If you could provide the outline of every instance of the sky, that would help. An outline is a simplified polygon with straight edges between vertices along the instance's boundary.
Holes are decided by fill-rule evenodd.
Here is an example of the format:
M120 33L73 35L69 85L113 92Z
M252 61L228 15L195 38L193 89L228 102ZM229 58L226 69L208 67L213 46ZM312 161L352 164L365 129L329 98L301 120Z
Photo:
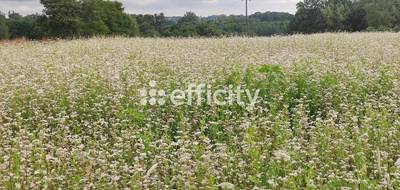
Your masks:
M163 12L168 16L181 16L188 11L192 11L201 16L206 16L224 14L230 15L231 14L244 14L244 0L118 0L124 4L126 13L139 14L151 14ZM250 0L249 5L249 13L260 12L273 11L295 13L296 9L296 4L300 0ZM6 13L11 10L13 10L24 15L35 13L41 13L43 8L40 3L40 0L0 0L0 12Z

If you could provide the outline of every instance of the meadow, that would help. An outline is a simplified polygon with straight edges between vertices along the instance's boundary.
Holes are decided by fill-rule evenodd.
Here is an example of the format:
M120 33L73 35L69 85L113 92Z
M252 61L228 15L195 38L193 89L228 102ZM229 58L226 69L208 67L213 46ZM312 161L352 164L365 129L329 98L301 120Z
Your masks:
M0 45L0 189L399 189L400 182L400 33L330 33L324 34L284 36L265 38L204 38L192 39L102 38L74 40L6 42ZM213 89L241 86L251 90L260 89L260 97L251 110L236 103L229 105L174 105L168 102L162 105L142 105L140 90L154 88L169 92L175 89L185 89L189 83L203 83L211 85ZM149 81L157 81L157 86L149 86Z

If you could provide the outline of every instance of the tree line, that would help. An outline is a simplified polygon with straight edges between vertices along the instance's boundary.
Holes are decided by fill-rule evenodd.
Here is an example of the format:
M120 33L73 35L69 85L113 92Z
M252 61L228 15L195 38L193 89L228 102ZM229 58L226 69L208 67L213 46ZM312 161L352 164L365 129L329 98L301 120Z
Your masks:
M400 0L303 0L297 4L297 11L294 18L289 25L288 30L291 33L309 33L347 31L353 32L358 31L400 31Z
M27 38L31 39L54 38L71 38L114 35L152 37L178 37L217 36L242 35L249 33L253 35L263 36L267 36L279 33L286 33L288 26L294 15L287 13L268 12L264 13L257 13L250 16L250 31L246 31L246 18L241 15L220 15L205 17L200 17L192 12L187 12L183 17L166 17L163 13L155 14L129 14L125 13L122 3L116 1L98 0L42 0L40 1L44 8L43 13L24 16L14 12L10 12L6 15L0 15L0 39L4 39Z
M44 8L43 13L24 16L14 12L10 12L6 15L0 13L0 39L27 38L31 39L54 38L71 38L114 35L151 37L179 37L247 35L258 36L269 36L277 34L310 33L333 31L349 31L382 30L400 30L400 0L303 0L297 4L297 11L295 15L287 13L274 12L256 13L249 16L249 31L246 27L246 18L242 15L217 15L206 17L200 17L192 12L187 12L183 17L166 17L163 13L155 14L125 14L122 3L116 1L98 0L40 0Z

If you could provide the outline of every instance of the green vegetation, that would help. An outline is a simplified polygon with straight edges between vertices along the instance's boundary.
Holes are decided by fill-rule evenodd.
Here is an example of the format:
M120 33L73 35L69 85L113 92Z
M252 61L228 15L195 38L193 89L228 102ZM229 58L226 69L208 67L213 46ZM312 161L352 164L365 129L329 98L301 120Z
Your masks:
M9 36L8 26L7 26L5 17L1 15L0 16L0 40L3 39L7 39Z
M137 34L137 26L135 20L125 13L123 11L122 3L113 1L95 0L86 0L82 1L70 0L41 0L41 3L45 6L45 11L49 36L62 37L105 35L109 34L114 35L120 35L133 36Z
M54 38L72 38L113 35L153 37L177 37L220 36L245 35L247 32L245 28L245 16L213 16L201 18L192 12L188 12L182 17L165 17L163 13L151 15L130 15L124 12L123 6L120 2L100 0L42 0L41 3L45 6L44 15L34 15L22 16L14 12L9 12L7 20L7 26L0 27L3 30L10 33L10 36L3 35L2 39L10 37L12 39L25 37L31 39ZM287 32L287 26L293 16L287 13L282 13L268 12L266 13L257 13L250 16L250 34L260 36L269 36L275 34L283 34Z
M233 189L397 189L400 185L400 72L399 67L400 33L373 33L296 35L288 37L253 38L188 38L184 39L106 38L12 43L0 46L0 111L0 189ZM162 105L142 105L141 89L165 90L168 94L177 89L186 90L190 83L211 85L212 90L241 86L251 91L260 90L260 97L251 109L236 103L231 105L201 104L173 105L170 101ZM153 79L157 85L149 84Z
M394 0L304 0L298 3L296 14L274 12L256 13L249 16L249 32L246 28L246 18L241 15L217 15L206 17L198 17L194 12L188 12L182 17L167 17L162 13L157 14L131 15L124 12L123 6L120 2L101 0L40 0L45 8L43 15L34 15L22 16L17 13L10 12L4 27L4 17L0 17L0 38L5 39L9 38L13 39L23 37L31 39L54 38L72 38L114 35L152 37L183 37L240 36L244 35L253 36L270 36L278 34L309 33L349 31L349 32L364 31L398 31L400 27L400 3Z
M292 33L311 33L331 31L331 32L346 31L361 31L368 30L372 31L374 30L387 31L393 30L398 31L400 28L400 2L397 0L303 0L297 4L297 12L294 19L289 28Z

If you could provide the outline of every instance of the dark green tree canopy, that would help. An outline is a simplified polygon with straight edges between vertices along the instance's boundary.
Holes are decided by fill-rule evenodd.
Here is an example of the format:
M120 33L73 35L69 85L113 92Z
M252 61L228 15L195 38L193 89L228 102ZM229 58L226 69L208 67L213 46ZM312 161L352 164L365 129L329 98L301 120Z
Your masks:
M8 27L6 23L6 19L4 15L4 13L3 15L0 11L0 40L4 39L8 39L9 36Z
M79 15L81 9L78 1L74 0L42 0L40 1L45 8L44 11L45 15L47 15L48 19L49 34L53 36L66 37L79 35L80 31L80 27L82 23L81 19Z
M291 33L310 33L328 31L362 31L367 29L372 30L400 30L400 0L303 0L297 4L297 11L294 19L290 25L290 29Z
M125 13L123 8L122 3L116 1L94 0L41 0L41 2L45 8L44 12L48 19L48 25L51 35L61 37L82 36L105 35L105 34L120 35L134 36L138 34L138 28L135 20Z
M326 25L323 14L323 9L326 3L322 0L304 0L303 2L299 2L297 5L297 11L294 19L290 26L290 28L292 31L304 33L314 33L321 32L325 31Z

